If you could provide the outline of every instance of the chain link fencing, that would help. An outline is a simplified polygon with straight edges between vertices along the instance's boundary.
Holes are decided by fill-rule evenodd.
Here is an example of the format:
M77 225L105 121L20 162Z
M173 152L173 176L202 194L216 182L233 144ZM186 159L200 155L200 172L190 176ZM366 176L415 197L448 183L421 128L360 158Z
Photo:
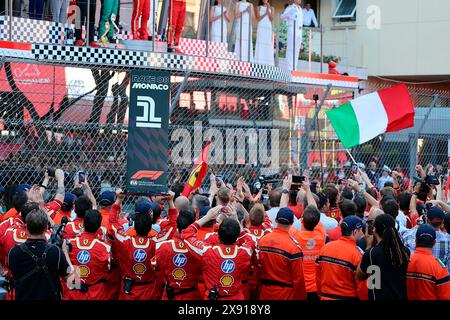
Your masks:
M214 141L209 160L211 172L221 176L225 182L234 183L241 174L252 184L259 176L277 174L291 167L307 167L315 180L334 181L349 173L352 167L349 158L325 115L325 111L343 104L356 96L378 90L388 85L366 82L361 92L332 88L327 92L326 88L273 82L208 73L172 72L171 81L169 152L169 185L185 182L205 140ZM96 197L103 191L123 186L126 167L129 79L129 69L81 65L76 67L54 64L28 63L4 59L0 70L0 186L23 183L39 184L47 167L61 167L66 173L66 188L71 190L77 171L86 171ZM415 127L401 132L382 135L351 150L356 160L368 166L371 160L376 160L379 168L384 165L410 176L416 163L432 164L444 175L448 170L449 110L450 97L442 92L409 87L416 109ZM322 98L327 93L326 98L315 122L314 116Z

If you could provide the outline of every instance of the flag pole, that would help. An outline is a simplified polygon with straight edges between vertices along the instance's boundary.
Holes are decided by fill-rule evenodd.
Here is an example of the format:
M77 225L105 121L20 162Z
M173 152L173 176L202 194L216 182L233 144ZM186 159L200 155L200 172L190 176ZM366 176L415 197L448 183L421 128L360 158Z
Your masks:
M353 156L349 150L350 149L345 149L347 153L350 157L354 164L358 164L357 163Z

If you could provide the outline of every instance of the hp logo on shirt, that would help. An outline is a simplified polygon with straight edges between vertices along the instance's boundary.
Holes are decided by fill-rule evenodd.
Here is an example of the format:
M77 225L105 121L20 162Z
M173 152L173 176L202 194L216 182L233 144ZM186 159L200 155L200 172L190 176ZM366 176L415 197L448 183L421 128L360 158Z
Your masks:
M184 267L186 265L187 261L187 257L183 254L176 254L173 258L173 262L175 266L180 267Z
M133 257L136 262L144 262L146 260L147 256L147 255L145 251L141 249L135 250Z
M226 260L222 262L221 266L221 270L225 273L230 273L234 271L235 267L235 263L231 260Z
M77 261L81 264L85 264L89 263L90 259L91 259L90 254L88 251L80 251L77 255Z

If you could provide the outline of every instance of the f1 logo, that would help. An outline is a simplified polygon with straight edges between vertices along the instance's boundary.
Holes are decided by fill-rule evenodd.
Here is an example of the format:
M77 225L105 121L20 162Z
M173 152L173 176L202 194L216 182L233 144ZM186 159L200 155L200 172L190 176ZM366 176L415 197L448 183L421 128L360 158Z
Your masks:
M137 96L137 106L143 108L143 112L142 116L136 116L136 127L145 128L161 128L162 121L160 117L155 117L155 102L153 98L146 96Z

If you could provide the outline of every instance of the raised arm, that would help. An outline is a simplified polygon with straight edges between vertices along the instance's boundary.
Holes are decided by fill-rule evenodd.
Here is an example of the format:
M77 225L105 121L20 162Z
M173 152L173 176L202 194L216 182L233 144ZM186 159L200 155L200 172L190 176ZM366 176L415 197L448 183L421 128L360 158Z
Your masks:
M57 182L57 187L56 194L54 199L63 202L64 200L65 193L64 182L64 174L63 170L59 169L56 169L55 172L55 178Z
M292 176L293 175L289 174L284 178L282 187L284 191L285 189L290 190L292 183ZM280 208L288 207L289 201L289 193L282 193L280 203Z

